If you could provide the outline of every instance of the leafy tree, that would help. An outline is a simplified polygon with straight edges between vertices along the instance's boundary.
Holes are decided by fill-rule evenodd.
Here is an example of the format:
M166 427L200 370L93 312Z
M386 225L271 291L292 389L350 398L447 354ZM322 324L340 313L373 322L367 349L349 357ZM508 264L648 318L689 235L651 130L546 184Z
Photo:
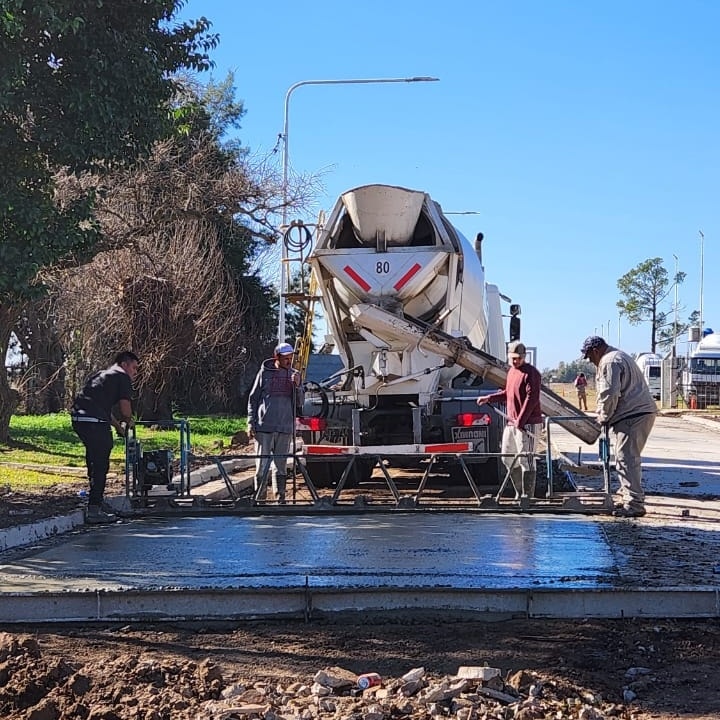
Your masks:
M686 322L679 321L675 325L674 316L672 322L668 322L661 326L658 331L657 343L659 347L667 350L673 347L677 339L687 335L690 327L697 327L699 324L699 311L695 310L689 316Z
M237 127L244 108L233 101L232 77L217 90L192 83L183 87L176 108L177 132L173 138L156 143L150 157L101 177L66 178L62 184L63 196L78 192L77 185L96 183L96 216L108 249L82 267L42 273L56 300L54 314L67 355L68 390L71 394L91 369L106 363L117 347L131 347L141 356L141 371L137 379L138 401L134 408L142 420L167 421L174 413L239 412L258 365L276 344L277 294L258 272L267 262L276 233L273 221L283 185L278 175L259 169L239 143L224 143L221 135L228 123ZM288 198L295 204L304 186L293 187Z
M594 379L597 370L593 364L586 360L580 359L568 363L561 361L557 368L549 369L545 368L542 372L543 383L548 383L552 382L565 383L572 382L576 377L579 372L584 372L588 380Z
M668 296L675 283L681 283L687 275L683 272L678 272L672 283L664 266L662 258L652 258L642 262L622 276L617 282L617 286L623 298L616 303L620 313L626 317L631 325L637 325L644 321L651 321L651 333L650 350L655 354L657 346L658 331L667 324L667 313L662 311L661 306Z
M179 23L173 18L185 0L145 0L131 3L90 0L0 0L0 155L4 161L0 178L0 352L4 358L12 330L26 302L44 291L37 271L56 263L77 264L96 252L100 229L93 215L95 196L93 187L60 203L56 195L56 176L61 167L70 173L105 173L109 167L129 164L174 129L174 119L167 109L177 86L171 75L183 69L202 70L209 68L208 52L216 45L217 37L209 33L209 22L204 18L192 23ZM0 442L7 441L10 416L19 398L10 391L5 373L0 373Z

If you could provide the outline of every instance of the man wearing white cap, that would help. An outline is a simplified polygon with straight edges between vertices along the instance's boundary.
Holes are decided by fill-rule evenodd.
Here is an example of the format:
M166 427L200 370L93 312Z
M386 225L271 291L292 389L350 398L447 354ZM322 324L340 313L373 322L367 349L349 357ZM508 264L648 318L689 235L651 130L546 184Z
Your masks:
M274 498L280 505L285 503L288 458L290 454L295 426L296 408L302 405L303 395L300 373L292 367L294 349L289 343L281 343L275 348L273 358L264 361L257 375L248 399L248 430L250 438L255 440L256 464L255 486L256 500L266 500L268 471L272 468L272 486Z

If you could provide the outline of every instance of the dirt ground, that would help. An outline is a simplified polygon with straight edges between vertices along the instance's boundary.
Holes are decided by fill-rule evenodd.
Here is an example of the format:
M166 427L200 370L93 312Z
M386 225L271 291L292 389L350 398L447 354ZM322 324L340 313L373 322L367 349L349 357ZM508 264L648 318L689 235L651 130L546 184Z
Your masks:
M320 718L359 720L422 720L440 716L468 720L521 720L548 719L603 720L607 718L717 720L720 716L720 688L716 680L720 664L720 627L716 620L535 620L506 618L490 621L422 614L382 614L313 619L308 625L296 619L228 624L174 624L0 626L0 718L31 720L122 720L129 718L144 720L246 718L250 720L313 720ZM21 497L0 497L4 524L29 515L13 515L9 509L34 511L78 507L77 490L57 488L40 501ZM345 686L328 691L312 680L327 667L342 667L354 680L357 673L376 672L383 678L382 695L369 691L356 697ZM497 667L502 674L485 690L472 684L451 696L459 666ZM416 667L426 668L422 689L408 697L399 678ZM610 522L616 532L645 532L652 540L653 524L646 518L640 524L628 521ZM717 555L708 548L708 558L695 558L688 565L716 564ZM677 556L682 555L682 537L678 537Z
M0 626L0 717L10 720L161 720L244 719L251 720L425 720L452 717L462 720L604 720L608 718L643 720L717 720L720 716L720 626L716 620L530 620L523 618L498 618L493 621L423 614L382 614L313 619L308 625L298 620L256 621L232 624L163 624ZM58 485L40 495L0 491L0 529L77 509L83 504L79 485ZM459 684L455 676L461 666L489 666L501 674L487 683L473 680ZM378 672L383 684L360 694L353 688L357 673ZM651 540L654 525L645 518L642 523L618 522L616 532L643 533ZM717 555L708 547L707 557L688 560L688 566L717 565ZM420 666L426 673L416 684L399 678ZM331 689L322 678L340 675L351 679ZM675 549L666 548L681 557L683 542L680 534ZM108 491L122 492L120 481Z
M595 720L607 718L716 720L720 715L720 691L716 680L720 660L720 629L715 621L530 621L523 619L480 622L426 616L375 618L321 622L254 622L232 626L186 626L148 625L10 628L0 638L0 716L8 719L43 720L57 718L104 719L247 718L311 720L316 717L374 720L457 716L458 720L564 718ZM318 672L330 667L343 668L353 682L357 673L378 672L384 685L354 698L348 686L326 691L312 681ZM501 675L483 689L472 681L453 696L447 691L460 667L484 665L500 670ZM419 691L410 695L398 678L420 666L426 673Z

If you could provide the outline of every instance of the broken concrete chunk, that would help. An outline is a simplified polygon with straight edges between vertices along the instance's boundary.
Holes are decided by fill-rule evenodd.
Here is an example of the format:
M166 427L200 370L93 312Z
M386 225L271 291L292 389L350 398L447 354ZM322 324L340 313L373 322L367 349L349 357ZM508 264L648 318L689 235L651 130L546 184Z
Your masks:
M418 667L412 669L403 675L401 678L402 681L408 683L414 682L420 680L424 677L425 673L425 667Z
M350 671L340 667L328 667L317 672L313 678L314 682L329 688L338 688L351 686L355 685L357 675Z
M462 666L458 668L456 675L459 678L480 680L484 682L501 675L500 669L483 666Z

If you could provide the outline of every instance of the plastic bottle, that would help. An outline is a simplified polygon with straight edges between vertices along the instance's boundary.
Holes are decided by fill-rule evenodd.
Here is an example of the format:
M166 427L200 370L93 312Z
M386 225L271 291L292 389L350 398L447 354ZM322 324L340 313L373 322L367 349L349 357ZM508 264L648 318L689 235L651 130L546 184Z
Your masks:
M609 457L609 447L607 439L605 437L601 437L599 441L599 456L602 461L606 461Z
M377 686L381 684L382 680L380 675L376 673L366 673L359 676L358 675L357 684L360 689L364 690L370 687Z

